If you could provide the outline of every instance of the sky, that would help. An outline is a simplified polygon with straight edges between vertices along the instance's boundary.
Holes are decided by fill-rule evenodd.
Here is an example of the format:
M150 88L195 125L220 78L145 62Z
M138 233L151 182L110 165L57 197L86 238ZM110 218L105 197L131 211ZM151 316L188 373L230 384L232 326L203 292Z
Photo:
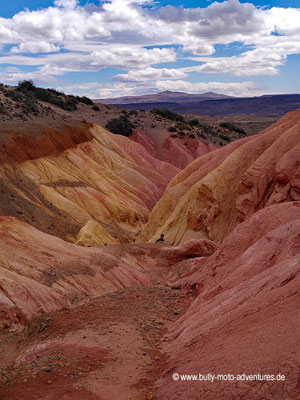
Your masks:
M83 95L93 98L102 98L155 93L167 90L191 93L202 93L210 91L235 96L257 96L267 94L300 93L300 0L229 0L225 1L197 0L107 0L2 0L0 10L0 82L15 86L19 81L30 79L38 86L56 88L70 94Z

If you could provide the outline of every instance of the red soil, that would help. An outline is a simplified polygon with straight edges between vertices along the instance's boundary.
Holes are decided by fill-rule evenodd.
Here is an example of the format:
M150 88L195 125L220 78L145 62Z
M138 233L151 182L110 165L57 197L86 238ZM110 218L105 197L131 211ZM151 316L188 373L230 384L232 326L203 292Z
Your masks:
M130 288L100 297L88 305L68 310L43 315L34 319L23 334L14 335L9 333L0 335L0 355L0 398L7 400L55 400L59 399L70 400L108 400L112 399L125 400L137 400L154 399L153 388L154 381L159 377L166 366L166 357L161 351L161 343L168 340L166 336L167 328L183 311L188 301L178 291L159 287Z

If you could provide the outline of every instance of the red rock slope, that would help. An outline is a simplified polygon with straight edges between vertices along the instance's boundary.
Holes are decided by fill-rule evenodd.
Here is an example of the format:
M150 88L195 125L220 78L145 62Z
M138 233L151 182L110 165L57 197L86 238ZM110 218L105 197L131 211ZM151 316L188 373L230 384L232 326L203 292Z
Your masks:
M157 384L159 400L177 400L181 399L198 400L232 400L236 399L253 400L267 399L286 400L299 399L299 367L300 357L299 344L300 298L299 294L300 280L300 202L288 202L264 208L242 223L233 231L214 254L208 258L195 260L191 271L176 284L196 291L197 296L187 312L174 325L170 334L171 340L165 348L170 358L169 367ZM285 381L257 380L209 381L175 381L172 377L173 373L182 374L232 374L235 378L238 374L285 375Z
M156 143L154 139L147 135L135 129L129 138L143 145L154 157L159 158L167 163L171 164L180 169L183 169L197 158L211 151L218 149L218 146L211 143L208 143L196 138L173 138L169 136L163 137L154 136L158 143Z
M43 233L23 222L11 217L0 217L0 331L4 328L17 328L39 314L77 305L94 297L129 286L151 284L142 271L144 267L139 262L126 254L115 254L110 246L95 248L85 248L69 243L50 235Z
M216 149L218 149L218 147L210 143L207 143L198 139L188 138L181 139L169 137L165 140L162 151L162 160L166 162L170 163L176 166L177 168L182 169L194 161L195 159Z
M176 167L157 160L142 146L125 137L111 134L97 125L65 126L58 130L42 127L28 128L24 122L24 135L13 131L1 132L0 165L0 214L18 217L43 231L82 245L92 245L127 241L139 231L148 218L149 213L162 194L168 182L178 171Z
M299 158L300 142L300 109L286 115L269 128L257 135L234 142L223 148L206 154L193 162L171 180L163 196L152 211L148 222L138 240L143 241L154 241L163 231L168 242L176 244L191 238L207 238L219 243L232 231L237 224L265 206L291 200L298 200L300 196L300 162Z
M211 254L216 250L216 246L210 241L191 241L182 246L164 246L159 244L102 246L90 248L84 248L64 241L56 237L41 232L27 224L12 217L0 217L0 330L18 328L26 323L39 314L77 306L103 294L132 286L148 286L152 285L149 278L158 271L168 269L173 264L188 258Z

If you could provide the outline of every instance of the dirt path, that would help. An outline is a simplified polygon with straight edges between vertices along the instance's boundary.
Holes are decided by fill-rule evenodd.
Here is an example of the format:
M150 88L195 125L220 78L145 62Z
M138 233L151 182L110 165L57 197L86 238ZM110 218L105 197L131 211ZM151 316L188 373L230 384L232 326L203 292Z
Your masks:
M60 400L143 400L156 398L152 391L154 382L165 368L166 358L161 349L162 342L169 340L166 335L169 324L180 316L189 302L179 291L157 286L129 288L100 297L87 305L72 309L44 315L35 319L28 327L26 334L13 335L9 334L0 336L0 400Z

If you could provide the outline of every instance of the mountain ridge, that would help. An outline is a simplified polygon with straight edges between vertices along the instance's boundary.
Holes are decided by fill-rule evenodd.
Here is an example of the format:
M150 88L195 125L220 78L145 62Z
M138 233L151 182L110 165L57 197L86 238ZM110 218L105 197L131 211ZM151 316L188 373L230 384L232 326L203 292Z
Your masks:
M189 102L195 101L197 100L202 101L210 99L220 99L231 98L233 97L213 92L207 92L199 94L192 94L183 92L171 91L167 90L165 91L153 94L149 94L137 96L125 96L112 98L96 99L93 101L105 104L109 104L111 105L116 104L120 105L134 103L164 102L173 102L177 103L182 101ZM137 102L133 100L138 100Z
M50 107L49 102L34 102L32 96L20 96L7 87L0 94L6 113L0 116L0 336L0 397L7 400L58 399L74 400L127 399L188 400L250 400L263 398L299 400L299 365L298 340L300 257L299 237L300 227L300 108L286 115L260 133L247 137L245 133L236 131L238 140L217 149L193 136L193 123L186 136L183 131L187 124L181 120L165 126L176 128L163 145L164 158L181 165L182 169L158 159L156 143L140 130L127 137L109 132L100 125L112 118L142 120L144 126L150 123L155 133L167 120L154 112L128 112L113 106L80 104L80 100L50 91L38 91L39 95L50 95L57 104ZM219 382L176 382L177 376L205 372L213 374L284 374L286 381ZM155 243L162 232L165 242Z
M149 110L157 108L167 108L178 113L191 113L201 115L217 115L221 116L232 115L283 115L300 107L300 94L282 94L280 95L266 95L254 97L237 98L209 99L204 98L200 101L192 101L181 102L169 101L151 102L123 103L114 103L114 105L130 109L142 110L140 109Z

